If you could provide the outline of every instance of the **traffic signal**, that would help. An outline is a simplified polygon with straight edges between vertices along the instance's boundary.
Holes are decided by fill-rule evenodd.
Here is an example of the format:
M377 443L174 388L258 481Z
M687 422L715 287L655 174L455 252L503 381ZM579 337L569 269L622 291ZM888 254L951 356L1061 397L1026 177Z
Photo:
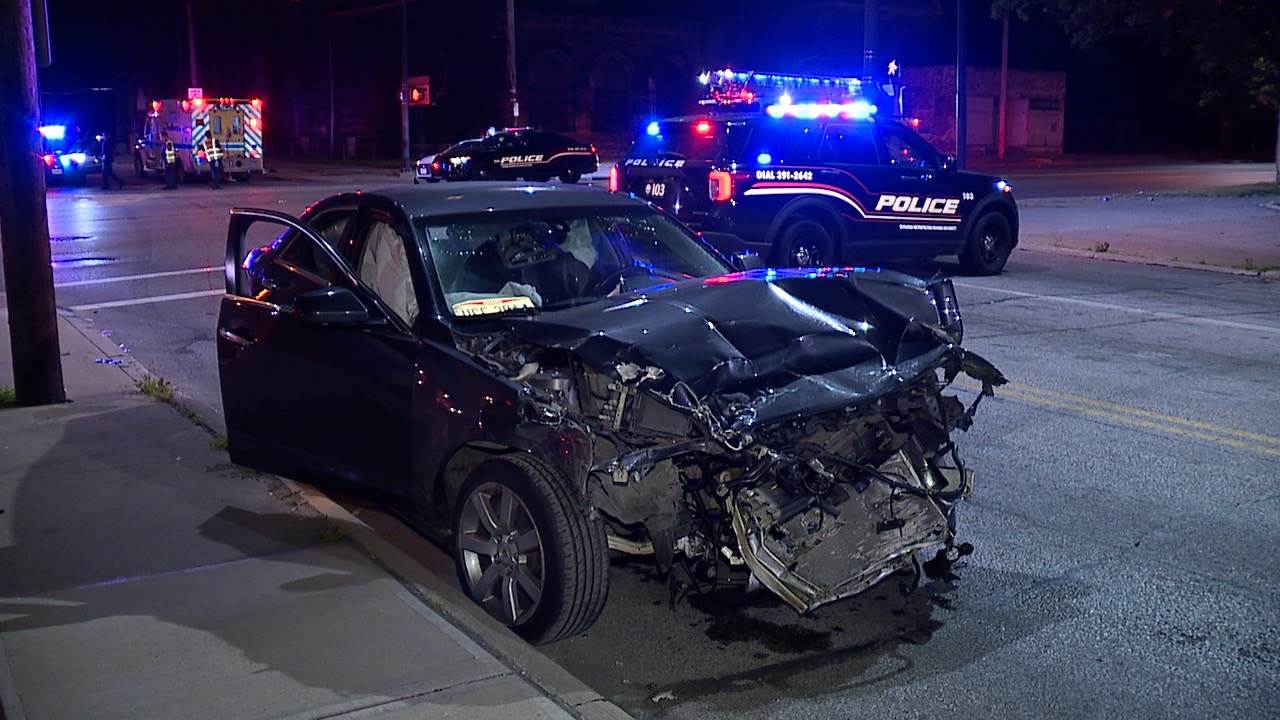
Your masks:
M407 90L407 101L410 106L423 106L431 104L430 93L430 85L428 76L408 77Z

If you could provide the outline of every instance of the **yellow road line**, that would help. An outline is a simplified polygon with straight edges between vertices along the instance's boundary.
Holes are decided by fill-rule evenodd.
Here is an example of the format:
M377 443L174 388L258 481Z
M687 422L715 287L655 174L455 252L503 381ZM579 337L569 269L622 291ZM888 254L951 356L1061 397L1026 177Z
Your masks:
M1002 396L1135 426L1265 454L1280 457L1280 438L1228 428L1204 422L1186 419L1031 386L1011 383L996 389L996 397ZM980 385L966 381L958 381L953 384L979 391Z

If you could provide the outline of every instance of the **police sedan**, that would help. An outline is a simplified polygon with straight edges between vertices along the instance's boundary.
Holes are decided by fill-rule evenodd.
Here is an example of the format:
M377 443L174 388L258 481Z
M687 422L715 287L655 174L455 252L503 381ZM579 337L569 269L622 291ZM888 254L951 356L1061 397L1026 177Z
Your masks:
M491 132L482 138L460 142L438 154L418 161L415 182L434 182L440 180L513 180L522 179L541 182L556 178L566 183L576 183L584 176L596 172L599 167L599 158L594 146L557 133L523 128L517 128Z

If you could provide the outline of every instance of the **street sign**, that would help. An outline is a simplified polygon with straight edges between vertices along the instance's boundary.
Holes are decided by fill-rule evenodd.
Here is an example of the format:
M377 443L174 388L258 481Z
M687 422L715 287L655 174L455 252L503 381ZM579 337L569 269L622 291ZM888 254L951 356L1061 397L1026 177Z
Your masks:
M190 99L203 98L203 93L202 88L196 87L189 87L187 90L187 98Z

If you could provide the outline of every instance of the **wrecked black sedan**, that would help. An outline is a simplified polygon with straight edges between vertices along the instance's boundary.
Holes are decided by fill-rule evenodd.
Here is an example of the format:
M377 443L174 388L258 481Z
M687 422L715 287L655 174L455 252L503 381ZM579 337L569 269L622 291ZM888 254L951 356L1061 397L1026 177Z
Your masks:
M453 547L459 579L475 601L531 642L551 641L582 632L596 620L607 598L610 550L651 555L659 568L702 586L734 582L766 587L801 612L862 592L893 573L919 573L920 559L956 556L955 508L973 484L950 436L970 426L978 401L1004 380L993 366L961 347L962 324L952 285L868 268L762 270L753 255L726 259L666 213L632 197L581 187L479 183L344 194L321 200L297 219L267 210L232 210L217 345L230 455L237 463L297 477L352 482L406 496ZM946 389L963 372L983 387L968 407Z

